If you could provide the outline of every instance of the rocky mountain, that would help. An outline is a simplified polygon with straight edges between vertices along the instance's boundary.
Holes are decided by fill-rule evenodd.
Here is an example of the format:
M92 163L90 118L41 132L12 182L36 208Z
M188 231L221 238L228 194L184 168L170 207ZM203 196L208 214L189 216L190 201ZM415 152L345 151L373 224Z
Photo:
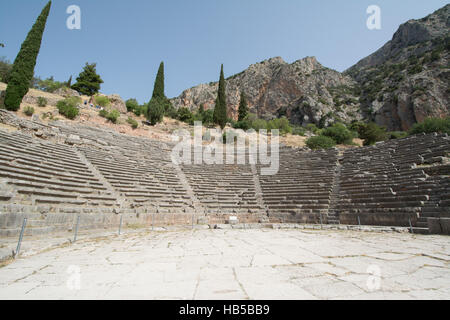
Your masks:
M375 121L380 125L386 126L390 130L407 130L415 123L421 121L428 116L441 117L450 115L449 86L450 80L449 57L450 39L449 35L450 19L450 5L447 5L421 20L411 20L401 25L391 40L373 54L363 59L344 73L351 76L361 86L361 109L365 117Z
M240 92L243 91L247 94L250 111L265 119L269 119L285 115L294 123L303 125L310 123L325 125L336 120L349 121L363 119L373 120L391 130L407 130L416 122L428 116L443 116L450 115L449 90L449 29L450 21L449 12L450 4L421 20L411 20L400 26L390 41L375 53L364 59L343 73L324 67L313 57L308 57L290 64L277 57L252 65L246 70L227 79L227 99L230 117L237 118ZM218 87L217 81L187 89L172 102L176 108L185 107L195 111L203 103L206 108L214 108Z
M250 111L263 118L269 119L285 115L293 122L298 124L317 123L328 123L334 118L347 120L361 117L357 95L357 90L358 83L349 76L322 66L314 57L308 57L297 61L291 64L287 63L279 56L250 66L248 69L227 79L226 93L230 116L236 119L240 98L240 92L244 91L247 97ZM214 108L218 87L218 82L203 84L185 91L177 98L171 100L176 107L187 107L193 110L204 104L205 109Z

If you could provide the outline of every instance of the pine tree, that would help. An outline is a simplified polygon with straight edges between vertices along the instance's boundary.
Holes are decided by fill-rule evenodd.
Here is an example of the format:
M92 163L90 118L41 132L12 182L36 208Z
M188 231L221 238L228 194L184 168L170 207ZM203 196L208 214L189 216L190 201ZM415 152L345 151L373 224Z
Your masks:
M219 83L218 94L216 101L216 104L214 110L214 116L213 114L214 123L220 125L220 126L222 130L225 126L227 121L227 116L226 93L226 86L223 69L223 65L222 63L220 77Z
M43 34L51 6L51 1L49 1L47 5L46 5L22 44L21 48L14 62L9 79L4 102L6 108L12 111L16 111L20 108L20 104L23 98L27 94L31 81L32 83L37 58L40 48Z
M86 64L82 71L76 79L77 81L71 88L85 95L92 96L99 92L101 83L103 83L103 81L96 71L96 63L91 64L87 63Z
M241 93L240 102L238 110L238 121L242 121L247 118L248 114L248 108L246 96L244 92L242 91Z

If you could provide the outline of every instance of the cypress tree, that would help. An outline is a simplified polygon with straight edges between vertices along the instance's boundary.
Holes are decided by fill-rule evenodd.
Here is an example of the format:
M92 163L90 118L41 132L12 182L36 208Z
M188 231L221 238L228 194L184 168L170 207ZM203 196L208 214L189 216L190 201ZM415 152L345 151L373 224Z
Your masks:
M218 94L216 101L216 104L214 110L214 123L220 125L220 126L222 130L225 126L227 121L227 116L226 93L226 86L223 69L223 65L222 63L220 77L219 83Z
M161 62L159 67L157 75L155 81L153 93L152 98L162 98L162 99L166 98L164 91L164 62Z
M238 121L241 121L245 119L248 115L248 106L246 96L244 92L242 91L241 93L240 102L238 110Z
M72 80L72 75L71 75L67 83L67 87L69 87L70 89Z
M49 1L47 5L46 5L22 44L19 52L14 62L6 91L4 103L6 108L12 111L16 111L20 108L20 104L23 98L27 94L31 81L32 83L37 58L40 48L43 34L48 16L50 11L51 1Z
M162 121L164 114L173 116L175 111L169 99L165 96L164 89L164 62L161 62L159 67L155 81L154 86L152 97L148 105L147 112L147 117L152 125Z
M103 81L96 71L96 63L91 64L87 63L86 64L82 71L76 79L77 81L71 88L85 95L92 96L99 92L101 83L103 83Z

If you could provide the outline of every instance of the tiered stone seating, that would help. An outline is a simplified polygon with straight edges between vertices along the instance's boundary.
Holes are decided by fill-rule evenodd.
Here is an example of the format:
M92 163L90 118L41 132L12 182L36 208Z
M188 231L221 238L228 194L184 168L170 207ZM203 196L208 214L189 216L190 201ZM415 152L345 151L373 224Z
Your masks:
M416 226L424 208L435 188L439 185L438 181L429 178L426 169L432 164L439 164L449 150L449 141L446 135L422 135L398 140L394 140L374 146L349 150L345 152L342 162L342 170L340 180L340 199L336 209L339 213L341 223L358 223L358 216L362 224L391 225L409 226L409 221ZM444 174L449 175L448 167L440 167Z
M105 185L95 176L74 150L67 146L39 142L19 133L10 134L0 131L0 177L6 179L8 183L15 186L16 195L10 200L14 202L20 202L24 204L35 205L45 204L49 205L100 206L110 207L116 205L116 200L107 189Z
M97 177L74 149L64 145L59 145L34 139L20 133L8 133L0 130L0 181L3 189L0 198L0 235L13 235L17 233L24 217L28 217L27 232L47 232L61 228L65 228L73 222L73 215L112 212L118 204L116 198L110 189Z
M263 194L264 203L268 208L271 219L278 219L283 222L298 222L319 223L321 218L325 221L328 212L330 201L330 195L336 162L337 150L307 152L303 150L295 150L288 148L280 148L280 167L278 173L272 176L261 176L259 177Z
M0 131L0 235L15 235L19 230L23 217L28 217L31 230L55 230L71 226L78 215L83 215L84 227L101 227L118 224L118 212L136 223L151 224L190 224L193 220L212 223L224 223L229 215L238 215L240 222L259 222L332 223L407 226L410 220L414 227L427 228L427 218L450 217L450 138L445 135L422 135L381 143L371 147L355 148L344 150L313 151L281 147L278 174L265 176L261 174L262 165L251 166L248 162L248 150L239 150L246 153L246 164L200 165L175 165L171 160L172 145L148 139L128 136L104 129L60 122L44 125L24 119L17 120L13 114L0 110L0 121L10 120L21 132Z
M201 204L207 214L219 214L223 215L236 214L250 215L255 214L260 214L264 212L264 207L258 203L254 180L255 176L247 160L245 164L237 164L236 159L234 164L218 164L210 165L200 164L183 164L182 169L196 197ZM246 159L249 158L247 153Z
M77 147L85 156L90 163L97 169L117 193L118 197L124 200L123 207L143 208L145 213L172 213L193 212L193 202L186 189L181 183L170 157L171 146L161 142L119 134L113 131L106 132L105 130L84 126L65 126L59 123L58 128L65 134L77 135L81 139L98 143L94 145L88 144Z
M111 184L121 197L125 199L135 207L138 206L147 208L147 212L186 212L193 209L193 204L184 187L182 186L170 160L162 154L158 154L155 148L150 152L142 150L111 149L107 150L98 150L91 148L79 147L89 161L100 171L107 181Z

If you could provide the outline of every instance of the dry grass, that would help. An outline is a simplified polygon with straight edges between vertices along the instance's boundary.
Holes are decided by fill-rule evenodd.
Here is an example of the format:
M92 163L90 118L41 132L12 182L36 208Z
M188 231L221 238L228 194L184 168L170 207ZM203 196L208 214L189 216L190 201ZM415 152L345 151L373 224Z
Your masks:
M306 140L308 139L307 137L289 134L285 135L287 136L281 137L280 136L280 141L281 143L291 147L302 147L306 146Z

